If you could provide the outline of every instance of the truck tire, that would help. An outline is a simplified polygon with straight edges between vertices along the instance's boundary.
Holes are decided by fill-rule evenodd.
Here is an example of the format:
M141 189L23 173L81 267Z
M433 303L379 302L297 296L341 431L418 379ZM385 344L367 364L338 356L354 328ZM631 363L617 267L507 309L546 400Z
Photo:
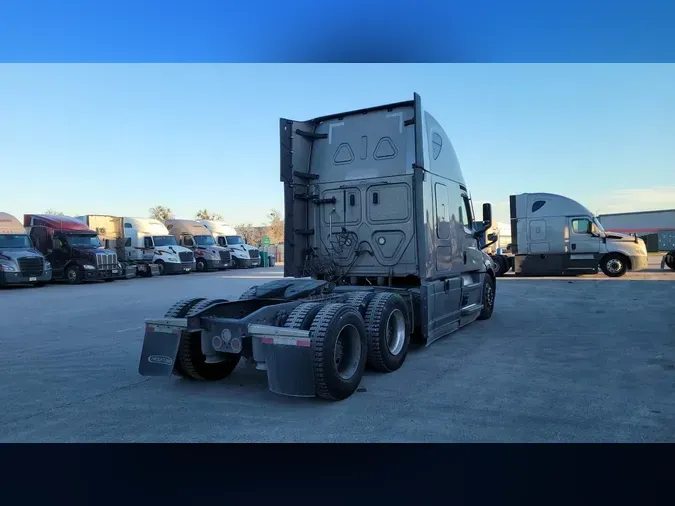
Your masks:
M165 318L183 318L190 310L194 306L206 298L186 298L188 299L183 299L174 304L165 314ZM182 377L187 377L186 373L182 368L180 363L177 359L174 364L173 374Z
M202 381L218 381L230 376L240 361L241 355L228 353L220 355L224 359L217 363L206 363L206 358L201 349L201 332L187 332L182 335L177 357L178 369L183 373L186 378Z
M493 261L496 265L495 276L498 277L502 277L510 268L508 259L503 256L500 255L493 257Z
M496 293L496 286L495 279L490 275L486 273L484 276L483 286L482 301L483 307L477 319L480 320L486 320L491 318L493 312Z
M368 305L365 316L365 321L367 332L368 354L367 364L371 369L381 372L391 372L401 368L407 356L411 334L407 305L400 295L390 292L376 294Z
M600 268L606 276L615 278L623 276L627 270L627 259L623 255L615 253L610 253L602 258L600 262Z
M348 297L345 303L354 307L358 310L365 319L366 313L367 308L372 299L376 296L376 292L359 292Z
M77 265L70 265L65 271L65 276L67 283L73 285L78 284L82 281L82 277L79 269Z
M317 314L310 328L314 357L315 392L318 397L329 400L344 400L353 394L362 379L367 359L367 350L366 329L362 316L354 307L344 304L333 304L326 304Z
M194 306L200 302L207 299L199 296L198 298L189 298L183 299L177 302L165 313L164 318L181 318L185 317L190 310Z
M164 275L165 267L164 261L160 260L156 260L155 263L158 267L160 272L159 273L160 277L162 275Z
M303 303L296 307L290 314L284 323L284 327L305 330L309 330L315 317L324 305L324 304L316 302L318 303Z
M668 267L672 270L675 270L675 250L671 251L669 251L664 257L664 265Z
M209 269L208 268L206 261L202 258L198 258L196 261L196 271L199 272L205 272Z
M185 313L184 317L188 318L193 316L197 316L200 313L205 310L210 306L217 303L226 303L230 301L226 299L203 299L194 305Z
M240 267L237 261L236 257L232 256L231 259L231 268L233 269L237 269Z

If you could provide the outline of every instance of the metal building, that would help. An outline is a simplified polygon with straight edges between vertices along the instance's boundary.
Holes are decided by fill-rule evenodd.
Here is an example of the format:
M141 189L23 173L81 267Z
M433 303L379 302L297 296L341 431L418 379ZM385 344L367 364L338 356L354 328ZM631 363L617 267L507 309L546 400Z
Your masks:
M661 251L669 251L675 249L675 209L666 210L620 213L600 215L596 216L606 230L630 234L636 233L640 237L644 239L649 252Z

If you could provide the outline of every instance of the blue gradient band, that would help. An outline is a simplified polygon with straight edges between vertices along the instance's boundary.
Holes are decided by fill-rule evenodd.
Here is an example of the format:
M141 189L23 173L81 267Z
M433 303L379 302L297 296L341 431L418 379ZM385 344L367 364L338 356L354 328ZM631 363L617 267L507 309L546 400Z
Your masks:
M675 60L675 39L671 32L675 3L650 0L639 2L597 0L559 2L490 0L478 2L414 0L387 0L323 2L319 0L244 2L208 0L131 0L99 1L0 0L0 61L5 62L603 62L662 62Z

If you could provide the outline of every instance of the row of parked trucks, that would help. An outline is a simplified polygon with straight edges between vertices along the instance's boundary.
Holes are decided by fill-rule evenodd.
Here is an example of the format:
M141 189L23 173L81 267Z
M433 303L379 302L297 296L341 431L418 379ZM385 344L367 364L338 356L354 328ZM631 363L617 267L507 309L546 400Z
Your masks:
M40 286L50 281L65 281L74 284L84 281L102 280L108 282L124 278L211 271L232 268L260 267L261 257L259 249L247 244L234 228L220 221L172 219L163 222L152 218L121 217L106 215L87 215L75 217L40 214L25 214L23 225L15 216L0 212L0 285L17 284L31 284ZM271 255L268 266L274 266L275 258Z

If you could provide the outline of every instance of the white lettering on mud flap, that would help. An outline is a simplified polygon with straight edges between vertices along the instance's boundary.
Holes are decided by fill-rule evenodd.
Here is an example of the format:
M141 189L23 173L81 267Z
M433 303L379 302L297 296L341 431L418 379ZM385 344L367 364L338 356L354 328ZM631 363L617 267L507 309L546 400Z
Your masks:
M156 364L160 364L164 365L169 366L173 365L174 361L170 357L162 355L152 355L147 358L148 362Z

